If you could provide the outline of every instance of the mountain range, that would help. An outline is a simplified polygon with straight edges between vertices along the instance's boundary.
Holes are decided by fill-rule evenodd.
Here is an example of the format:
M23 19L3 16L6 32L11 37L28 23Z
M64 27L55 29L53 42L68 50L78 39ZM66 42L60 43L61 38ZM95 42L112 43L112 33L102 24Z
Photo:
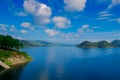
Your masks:
M76 47L85 48L103 48L116 47L120 47L120 40L116 39L118 40L114 40L110 42L106 41L102 41L96 42L85 41L77 45Z

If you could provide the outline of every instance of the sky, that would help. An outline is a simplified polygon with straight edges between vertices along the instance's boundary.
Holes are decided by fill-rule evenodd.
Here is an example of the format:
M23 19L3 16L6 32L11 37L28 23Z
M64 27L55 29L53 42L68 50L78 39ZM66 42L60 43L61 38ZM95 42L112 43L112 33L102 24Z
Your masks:
M105 40L110 41L116 39L120 39L120 0L0 0L0 34L13 36L14 38L26 40L40 40L53 42L62 43L67 43L76 44L85 40L92 41L96 41Z

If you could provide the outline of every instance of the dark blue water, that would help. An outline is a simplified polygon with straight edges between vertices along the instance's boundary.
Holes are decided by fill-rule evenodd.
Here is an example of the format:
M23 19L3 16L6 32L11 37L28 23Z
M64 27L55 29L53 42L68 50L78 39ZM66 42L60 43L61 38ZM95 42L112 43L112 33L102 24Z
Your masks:
M22 50L25 51L30 55L33 57L33 61L25 65L22 65L6 71L3 71L0 75L0 80L120 80L120 48L109 48L103 49L105 48L93 49L82 49L74 47L40 47L36 48L32 48L24 49Z

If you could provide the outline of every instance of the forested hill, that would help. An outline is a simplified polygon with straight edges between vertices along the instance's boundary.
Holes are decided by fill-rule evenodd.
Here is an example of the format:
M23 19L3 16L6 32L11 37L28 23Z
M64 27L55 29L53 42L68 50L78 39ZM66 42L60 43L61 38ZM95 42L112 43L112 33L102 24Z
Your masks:
M0 36L0 47L1 49L5 49L9 50L15 48L17 49L15 50L19 50L20 47L23 47L23 44L20 43L18 39L15 39L8 35L7 36L1 35Z
M6 35L7 36L3 35L0 35L0 48L14 48L25 47L32 47L45 46L51 46L49 47L54 46L68 46L66 47L71 46L76 46L74 45L69 44L55 43L50 42L39 40L20 40L10 37L12 36ZM7 40L7 44L6 42ZM4 45L4 46L3 47L3 45ZM19 46L20 47L18 47L18 46Z
M84 48L103 48L116 47L120 47L120 40L113 40L112 42L104 41L95 42L85 41L81 43L78 45L77 46L77 47Z
M18 39L15 39L8 35L4 36L6 35L0 35L0 67L7 68L11 68L8 66L11 66L25 63L31 61L32 59L27 53L19 51L20 50L18 49L23 47L23 43L22 45Z

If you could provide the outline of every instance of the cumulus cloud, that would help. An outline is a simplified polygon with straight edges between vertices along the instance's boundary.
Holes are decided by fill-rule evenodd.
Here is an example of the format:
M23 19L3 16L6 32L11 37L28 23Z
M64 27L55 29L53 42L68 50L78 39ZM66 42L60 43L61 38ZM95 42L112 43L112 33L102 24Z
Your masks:
M93 29L91 29L90 30L89 25L83 25L82 27L78 29L79 34L80 33L87 32L93 32Z
M120 5L120 0L111 0L112 3L107 7L110 9L115 6L118 5Z
M34 30L35 28L35 26L32 26L34 25L29 22L23 22L23 24L22 22L20 26L24 28L29 28L27 29Z
M23 34L27 33L27 30L20 30L20 33L24 33Z
M23 24L22 22L20 26L25 27L27 28L32 26L32 24L28 22L23 22Z
M65 17L57 16L53 18L52 21L53 23L54 21L55 27L62 28L66 28L70 27L71 23L71 21Z
M39 16L35 16L34 19L35 23L39 25L47 24L50 23L50 18Z
M50 21L50 19L49 19L52 13L51 10L51 8L45 4L39 2L35 0L25 0L23 5L26 12L34 16L34 19L36 23L40 25L44 24L48 24Z
M59 31L57 31L53 29L45 29L45 31L48 35L49 36L54 36L59 34Z
M64 0L65 5L64 9L65 7L65 10L72 11L83 11L86 6L86 4L87 0Z

